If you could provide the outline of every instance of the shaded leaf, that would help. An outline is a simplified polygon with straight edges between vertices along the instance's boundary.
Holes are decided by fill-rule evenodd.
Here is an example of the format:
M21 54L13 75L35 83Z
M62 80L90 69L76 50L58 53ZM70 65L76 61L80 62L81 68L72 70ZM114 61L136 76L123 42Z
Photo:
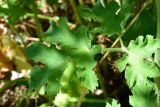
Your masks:
M124 30L124 27L127 21L131 14L132 9L133 1L123 1L121 6L120 7L116 1L113 1L109 2L104 8L104 3L102 1L104 0L98 0L96 4L93 8L82 7L81 6L79 10L82 17L86 19L93 20L99 23L98 26L94 27L93 31L91 32L96 33L103 33L109 35L107 36L111 36L117 33L123 32L121 31Z

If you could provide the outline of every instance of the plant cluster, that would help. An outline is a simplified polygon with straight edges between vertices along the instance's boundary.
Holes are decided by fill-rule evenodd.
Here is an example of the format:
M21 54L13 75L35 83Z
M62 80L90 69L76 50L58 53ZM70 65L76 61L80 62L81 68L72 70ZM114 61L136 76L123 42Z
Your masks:
M23 46L24 52L19 53L21 58L15 56L14 54L12 60L16 66L17 70L27 69L31 70L28 76L26 77L29 84L29 86L25 84L27 92L36 94L35 95L47 97L47 101L50 103L43 103L38 107L49 107L52 105L59 107L98 107L102 106L109 107L131 107L160 107L160 23L160 0L101 0L85 1L81 0L77 1L73 0L64 1L62 2L58 0L36 0L38 1L31 0L25 1L11 0L5 1L2 0L0 10L1 11L0 15L9 27L11 31L0 38L3 48L5 43L4 40L14 41L10 39L4 39L5 36L10 37L12 33L16 35L15 37L14 44L18 42L16 39L20 39L20 44ZM18 23L29 22L34 20L34 30L31 32L26 28L21 31L22 27L16 27ZM0 53L4 60L0 62L0 66L6 66L11 59L4 55L5 51L1 50ZM32 42L27 41L26 37L34 37ZM20 65L20 63L27 64L23 67ZM43 26L43 21L48 27ZM15 50L19 52L19 46ZM53 13L53 16L44 14L50 14ZM12 65L7 67L12 69ZM47 11L47 13L44 10L44 6ZM69 11L71 7L71 13Z

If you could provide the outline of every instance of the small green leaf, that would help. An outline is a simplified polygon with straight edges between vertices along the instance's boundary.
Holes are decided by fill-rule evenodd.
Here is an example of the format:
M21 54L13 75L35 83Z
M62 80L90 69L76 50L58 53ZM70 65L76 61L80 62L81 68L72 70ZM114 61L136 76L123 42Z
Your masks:
M118 104L117 100L113 99L112 100L111 104L108 102L106 102L106 106L104 107L120 107L120 104Z
M45 84L48 79L49 74L44 67L42 70L39 66L34 66L31 71L30 75L31 77L29 83L30 88L31 90L34 89L40 89L41 86Z
M83 68L80 68L80 66L77 72L78 77L79 77L86 86L87 88L93 92L98 85L97 79L98 80L96 75L93 71L89 70L91 69L87 70Z

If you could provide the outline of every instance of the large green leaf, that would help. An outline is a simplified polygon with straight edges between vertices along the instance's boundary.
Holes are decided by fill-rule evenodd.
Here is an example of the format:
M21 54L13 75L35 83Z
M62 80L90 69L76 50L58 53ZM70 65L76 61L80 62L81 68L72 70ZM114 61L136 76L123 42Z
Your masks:
M70 30L67 25L67 20L64 18L60 18L59 23L58 21L57 26L53 21L47 32L45 32L43 37L42 40L53 45L53 44L57 45L55 46L48 47L43 44L39 43L35 43L28 47L26 50L27 56L36 62L44 63L47 68L47 72L51 72L55 73L49 78L55 77L54 78L58 77L58 81L64 70L65 66L68 62L69 61L73 61L75 62L77 67L80 68L84 68L82 69L77 71L78 76L82 81L86 87L92 91L98 86L97 77L95 73L94 74L93 69L96 64L94 60L95 53L96 54L100 52L100 47L97 45L91 46L91 42L89 37L87 35L87 30L85 27L81 26L74 30ZM48 86L52 86L50 85L48 84Z
M96 64L95 60L94 62L94 57L99 51L100 53L100 47L95 45L96 46L91 46L91 42L88 36L87 35L87 30L85 27L81 26L74 30L69 30L68 26L67 25L67 20L63 18L60 18L59 22L57 27L55 23L52 23L50 27L47 32L44 33L44 38L43 36L42 40L55 44L59 44L62 50L65 50L66 54L66 55L71 57L71 59L75 61L78 68L83 68L83 71L82 69L76 74L84 74L80 76L79 77L83 78L83 82L87 87L89 89L92 91L98 86L97 78L95 73L93 72L93 68ZM90 75L92 76L87 76Z
M149 84L148 84L144 81L139 80L139 81L135 87L134 87L132 91L133 95L129 97L130 99L130 104L134 107L158 107L156 101L157 101L157 97L155 91L153 90L153 86Z
M122 72L125 68L125 77L130 88L131 87L132 87L134 83L138 81L139 80L146 81L147 83L148 79L147 79L148 77L152 78L160 76L160 71L155 65L153 62L148 61L149 59L150 57L151 59L152 54L154 54L159 47L160 49L160 39L153 39L153 36L147 35L146 39L144 40L143 36L139 36L135 41L131 41L127 49L125 49L123 50L127 53L125 54L124 54L123 58L119 59L117 62L117 66L120 72Z

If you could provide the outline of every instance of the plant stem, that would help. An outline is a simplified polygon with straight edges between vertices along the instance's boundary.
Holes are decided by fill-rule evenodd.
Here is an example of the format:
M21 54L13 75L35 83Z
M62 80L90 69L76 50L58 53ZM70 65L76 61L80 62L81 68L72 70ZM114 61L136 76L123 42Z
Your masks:
M91 103L106 103L107 100L105 99L90 99L86 98L82 101L84 102Z
M123 51L122 48L104 48L103 51L116 52L122 52Z
M96 73L100 84L100 88L101 87L103 91L103 95L105 99L107 99L107 95L106 88L104 82L104 77L103 79L100 71L100 70L99 66L100 68L99 64L96 68Z
M38 18L50 21L54 19L53 17L52 19L52 17L40 14L37 14L37 16ZM34 17L34 14L32 13L26 13L25 16L30 17Z
M81 24L82 22L80 16L76 7L76 5L75 0L69 0L69 2L72 8L75 15L76 20L77 24Z
M38 37L40 37L42 33L42 28L39 20L37 14L38 14L38 10L36 5L34 1L34 5L33 3L32 8L34 14L34 18L36 25L36 32Z
M150 0L149 1L147 0L142 6L140 10L134 17L131 21L126 28L124 32L122 32L114 42L110 48L116 47L114 46L119 42L120 38L124 36L124 35L134 23L135 23L139 16L142 12L151 2ZM108 50L101 59L100 61L100 65L106 57L107 57L110 52Z
M88 89L85 87L83 87L80 97L78 100L77 105L76 107L81 107L81 103L83 102L84 98L88 92Z

